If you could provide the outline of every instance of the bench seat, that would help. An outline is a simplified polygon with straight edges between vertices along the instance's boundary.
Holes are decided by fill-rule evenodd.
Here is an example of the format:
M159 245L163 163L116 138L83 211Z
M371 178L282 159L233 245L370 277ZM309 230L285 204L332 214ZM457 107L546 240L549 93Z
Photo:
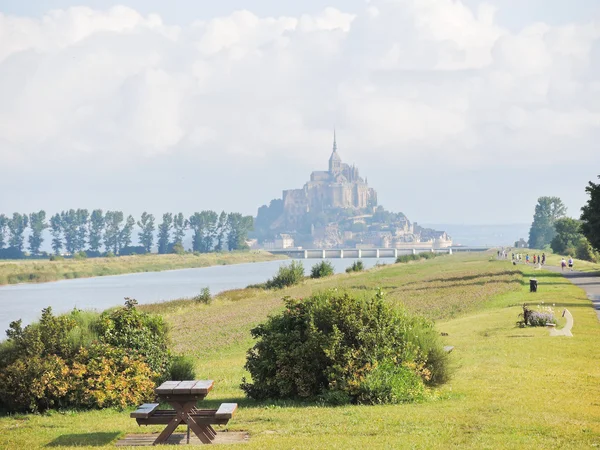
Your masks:
M146 419L153 415L153 414L158 407L160 403L147 403L138 407L138 409L130 414L130 418L137 418Z
M237 408L237 404L224 403L216 410L212 409L196 410L191 414L195 422L201 425L226 425L233 416ZM170 423L175 417L177 413L173 410L155 410L152 414L145 417L136 417L137 425L165 425Z

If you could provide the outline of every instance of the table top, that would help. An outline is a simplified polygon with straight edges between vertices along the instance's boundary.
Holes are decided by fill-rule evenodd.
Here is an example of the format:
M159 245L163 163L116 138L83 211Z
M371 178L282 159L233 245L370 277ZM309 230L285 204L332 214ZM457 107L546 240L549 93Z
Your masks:
M157 395L196 395L200 394L205 395L214 387L214 380L191 380L189 381L166 381L154 390Z

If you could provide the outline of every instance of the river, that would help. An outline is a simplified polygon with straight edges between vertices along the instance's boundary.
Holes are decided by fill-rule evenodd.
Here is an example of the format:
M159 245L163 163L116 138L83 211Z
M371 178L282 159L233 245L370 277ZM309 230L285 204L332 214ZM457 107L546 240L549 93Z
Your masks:
M204 287L208 287L213 294L232 289L244 288L249 285L264 282L275 274L282 263L287 265L288 261L271 261L265 262L230 265L141 273L58 281L45 283L0 286L0 341L6 337L4 332L13 320L22 319L24 325L38 319L43 308L51 306L55 313L67 312L75 308L101 310L123 304L125 297L135 298L140 304L152 303L196 296ZM356 259L330 259L337 273L344 272ZM388 264L394 262L393 258L370 258L362 260L367 268L374 266L378 262ZM316 259L302 260L307 274L312 265L320 261Z

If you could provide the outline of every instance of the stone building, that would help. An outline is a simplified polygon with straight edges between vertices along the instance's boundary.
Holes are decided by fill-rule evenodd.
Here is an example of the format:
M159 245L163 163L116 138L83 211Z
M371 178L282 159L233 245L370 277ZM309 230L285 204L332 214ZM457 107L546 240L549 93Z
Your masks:
M337 208L361 210L371 208L377 205L377 196L376 191L368 186L367 180L360 177L358 168L343 163L337 151L336 137L334 132L333 150L329 160L329 166L327 171L313 171L309 179L302 189L283 190L283 200L284 214L289 224L308 212L319 212Z

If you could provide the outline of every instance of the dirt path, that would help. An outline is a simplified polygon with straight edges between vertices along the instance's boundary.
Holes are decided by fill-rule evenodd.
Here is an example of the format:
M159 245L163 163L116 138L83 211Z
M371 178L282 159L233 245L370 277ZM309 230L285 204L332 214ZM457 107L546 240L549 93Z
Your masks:
M586 293L588 297L592 302L598 316L599 321L600 319L600 278L591 273L565 270L561 271L561 267L551 266L544 266L544 269L554 272L561 273L575 285L582 288Z

